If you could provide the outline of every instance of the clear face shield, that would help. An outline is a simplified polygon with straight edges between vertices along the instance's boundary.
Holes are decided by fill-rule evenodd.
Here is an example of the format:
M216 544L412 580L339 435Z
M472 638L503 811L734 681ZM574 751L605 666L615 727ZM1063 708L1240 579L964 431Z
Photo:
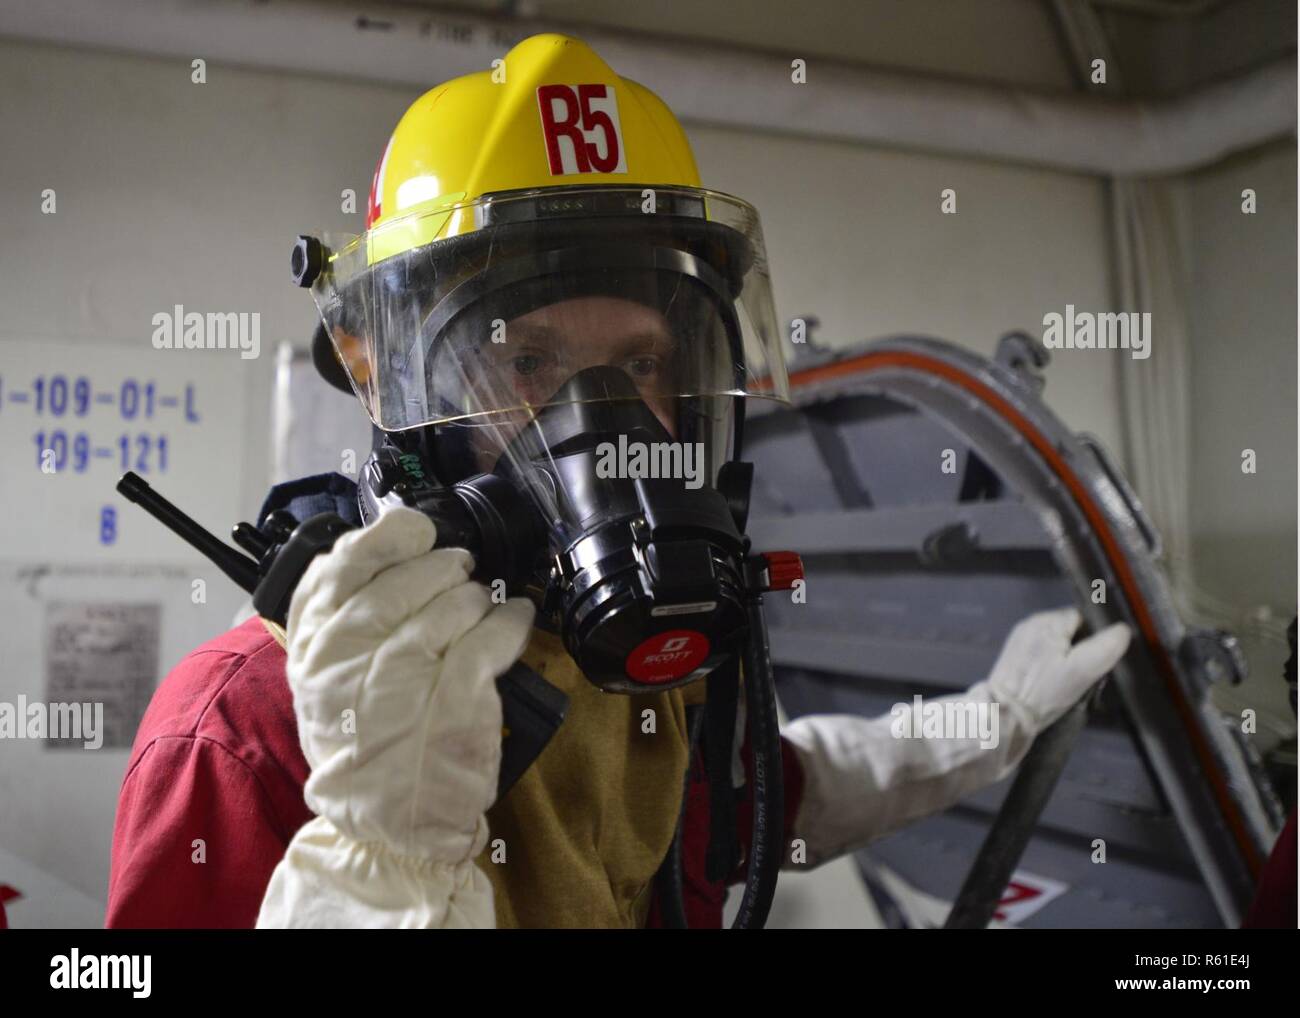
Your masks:
M693 188L656 188L651 206L646 188L595 187L502 194L390 222L360 237L327 237L323 269L311 288L322 319L355 390L376 426L388 432L435 425L446 481L473 473L508 471L532 491L549 516L557 512L554 478L531 482L520 458L539 455L538 442L526 436L548 409L577 402L639 402L650 416L633 428L644 444L670 446L647 450L642 469L667 471L688 485L711 484L732 450L731 411L734 396L785 398L788 393L757 214L739 199ZM624 437L621 457L641 455ZM617 433L604 436L619 450Z

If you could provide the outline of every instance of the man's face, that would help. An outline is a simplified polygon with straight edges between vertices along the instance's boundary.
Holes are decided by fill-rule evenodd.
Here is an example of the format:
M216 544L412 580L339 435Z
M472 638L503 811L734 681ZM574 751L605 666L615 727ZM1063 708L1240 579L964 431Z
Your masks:
M599 365L622 368L636 386L640 396L672 436L676 432L672 398L677 395L673 366L677 344L662 313L630 300L604 296L575 298L545 306L507 322L503 343L483 342L479 352L481 367L478 380L470 382L484 405L543 406L568 379L581 370ZM525 413L496 416L477 442L480 469L489 470L502 450L528 419Z

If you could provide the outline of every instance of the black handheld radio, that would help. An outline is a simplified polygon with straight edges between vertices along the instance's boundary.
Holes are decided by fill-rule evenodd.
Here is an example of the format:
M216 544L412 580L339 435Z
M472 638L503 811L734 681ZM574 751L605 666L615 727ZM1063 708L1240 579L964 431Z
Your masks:
M126 472L116 486L119 493L141 507L209 559L238 586L253 596L254 607L265 620L284 626L291 597L308 564L319 554L330 550L339 536L354 528L334 513L323 513L300 523L290 514L282 511L270 514L260 528L242 521L233 528L232 538L253 557L231 548L154 490L145 480L133 472ZM569 698L520 661L497 680L502 705L504 731L498 785L498 799L506 793L539 755L564 720Z

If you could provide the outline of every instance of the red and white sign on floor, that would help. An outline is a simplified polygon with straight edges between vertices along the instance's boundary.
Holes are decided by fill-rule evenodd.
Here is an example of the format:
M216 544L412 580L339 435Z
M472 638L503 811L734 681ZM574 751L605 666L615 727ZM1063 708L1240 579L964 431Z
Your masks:
M1013 925L1021 923L1069 889L1068 884L1017 869L1013 874L994 914L995 920Z

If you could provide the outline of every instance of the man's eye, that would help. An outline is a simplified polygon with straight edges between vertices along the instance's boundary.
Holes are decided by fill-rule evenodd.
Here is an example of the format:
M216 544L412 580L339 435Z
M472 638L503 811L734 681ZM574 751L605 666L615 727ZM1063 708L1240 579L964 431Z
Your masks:
M647 356L632 359L625 363L625 371L634 378L647 378L652 376L659 370L660 364L658 357Z
M514 357L511 362L514 370L517 375L528 376L534 374L541 368L542 362L541 358L535 355L527 354Z

